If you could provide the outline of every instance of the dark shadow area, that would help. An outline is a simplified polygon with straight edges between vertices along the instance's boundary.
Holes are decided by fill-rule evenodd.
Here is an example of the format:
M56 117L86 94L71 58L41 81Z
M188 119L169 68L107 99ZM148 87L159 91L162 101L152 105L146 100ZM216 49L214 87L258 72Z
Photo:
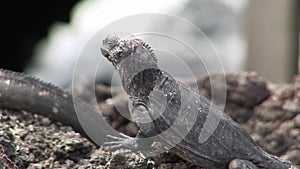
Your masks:
M2 37L1 35L2 46L1 50L2 54L0 63L0 67L3 68L19 71L22 71L26 66L29 60L32 55L34 45L42 38L46 36L49 28L53 23L58 21L63 22L69 22L70 18L70 12L72 8L79 0L74 0L62 1L58 0L44 1L30 0L32 1L7 1L1 6L3 7L1 16L2 26Z

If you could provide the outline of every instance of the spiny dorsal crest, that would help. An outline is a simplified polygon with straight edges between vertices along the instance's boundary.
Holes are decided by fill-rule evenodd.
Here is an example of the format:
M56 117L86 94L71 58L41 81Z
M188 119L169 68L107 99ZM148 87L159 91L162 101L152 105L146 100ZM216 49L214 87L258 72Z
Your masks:
M142 47L146 49L149 53L155 63L157 63L157 58L156 58L154 53L149 44L146 43L140 39L132 35L133 34L118 32L120 33L113 33L112 35L108 35L103 41L103 43L101 49L102 54L110 61L115 65L117 65L121 60L130 55L134 52L137 47Z

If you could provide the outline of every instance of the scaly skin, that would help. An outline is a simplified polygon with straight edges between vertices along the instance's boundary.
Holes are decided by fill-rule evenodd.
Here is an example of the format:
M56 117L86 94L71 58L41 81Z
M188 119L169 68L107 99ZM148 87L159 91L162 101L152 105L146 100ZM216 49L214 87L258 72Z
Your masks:
M129 96L130 102L130 111L133 119L153 120L146 123L137 120L137 125L139 129L138 135L134 138L123 135L117 137L108 135L107 138L111 140L103 144L109 147L112 152L121 148L127 148L136 151L147 153L148 149L156 138L155 136L166 131L175 123L180 125L164 136L159 141L168 146L176 145L170 150L184 159L202 167L213 169L255 169L259 168L274 169L291 169L297 167L287 162L280 161L278 158L267 153L257 145L245 130L244 130L228 116L221 111L212 103L206 98L187 86L177 81L167 73L159 69L157 65L157 60L149 46L141 40L130 34L123 33L111 34L104 40L101 49L102 54L110 61L118 72L122 82L123 87ZM213 116L220 119L216 129L210 138L203 143L198 142L199 135L206 119L210 108ZM191 130L184 137L184 130L187 126L191 126ZM158 111L157 107L165 106L163 112ZM175 122L177 117L181 118L179 123ZM146 142L141 138L152 138ZM194 126L192 123L193 118L196 118ZM181 140L179 143L175 140ZM179 115L183 112L183 116Z
M72 95L68 92L64 91L53 85L48 83L43 82L34 77L23 73L19 73L7 70L0 69L0 107L3 108L19 110L24 110L30 112L39 114L48 117L53 120L60 122L71 127L82 135L87 138L92 142L96 144L87 134L81 125L78 118L74 107ZM78 98L74 98L78 104L78 108L87 111L95 113L88 113L92 116L98 113L87 103L83 100ZM95 117L87 117L92 119Z

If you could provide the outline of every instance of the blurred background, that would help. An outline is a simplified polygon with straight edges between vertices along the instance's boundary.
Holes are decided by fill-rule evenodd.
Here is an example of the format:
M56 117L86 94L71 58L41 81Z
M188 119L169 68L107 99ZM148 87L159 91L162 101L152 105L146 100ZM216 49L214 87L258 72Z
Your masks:
M4 30L2 34L3 41L2 50L4 54L1 58L0 67L8 69L30 73L41 78L46 81L50 81L62 87L70 83L76 58L88 40L101 28L118 19L135 14L144 13L161 13L170 14L184 18L198 27L211 40L219 55L226 71L235 72L252 70L269 80L278 83L291 81L292 77L298 73L299 51L299 0L293 0L168 0L161 1L155 0L148 1L132 0L125 1L117 0L75 0L63 1L54 0L50 1L21 1L17 3L6 4L8 11L2 14ZM158 26L163 30L176 30L176 24L165 23ZM186 35L195 43L201 43L201 39L195 38L194 33L186 30ZM111 74L112 69L107 69L102 80L107 80ZM214 59L209 64L214 64Z

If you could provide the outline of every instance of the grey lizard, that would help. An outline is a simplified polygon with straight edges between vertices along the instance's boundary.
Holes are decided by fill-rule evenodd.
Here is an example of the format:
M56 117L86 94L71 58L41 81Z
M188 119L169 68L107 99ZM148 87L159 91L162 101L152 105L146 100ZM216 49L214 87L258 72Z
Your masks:
M136 121L139 131L136 137L130 137L125 135L117 136L107 135L107 141L103 145L114 151L125 148L146 153L153 142L158 140L169 146L174 146L171 151L184 159L202 167L213 169L223 169L227 168L234 169L295 169L300 168L288 162L282 161L266 152L256 144L246 131L241 128L235 121L221 111L208 99L184 84L176 80L166 72L159 69L157 63L157 59L154 54L149 45L132 35L127 33L114 33L103 40L101 48L101 52L113 65L118 72L122 82L123 87L129 96L131 116L135 119L143 119ZM214 116L220 118L217 128L209 139L205 142L198 142L199 135L210 109ZM180 113L184 113L179 126L160 139L154 136L163 134L176 123L176 118L179 117ZM195 123L184 137L180 137L185 131L181 132L181 127L190 126L189 121L193 121L192 117L195 118ZM161 106L165 106L162 112L156 108ZM192 114L197 115L194 117L190 116Z

